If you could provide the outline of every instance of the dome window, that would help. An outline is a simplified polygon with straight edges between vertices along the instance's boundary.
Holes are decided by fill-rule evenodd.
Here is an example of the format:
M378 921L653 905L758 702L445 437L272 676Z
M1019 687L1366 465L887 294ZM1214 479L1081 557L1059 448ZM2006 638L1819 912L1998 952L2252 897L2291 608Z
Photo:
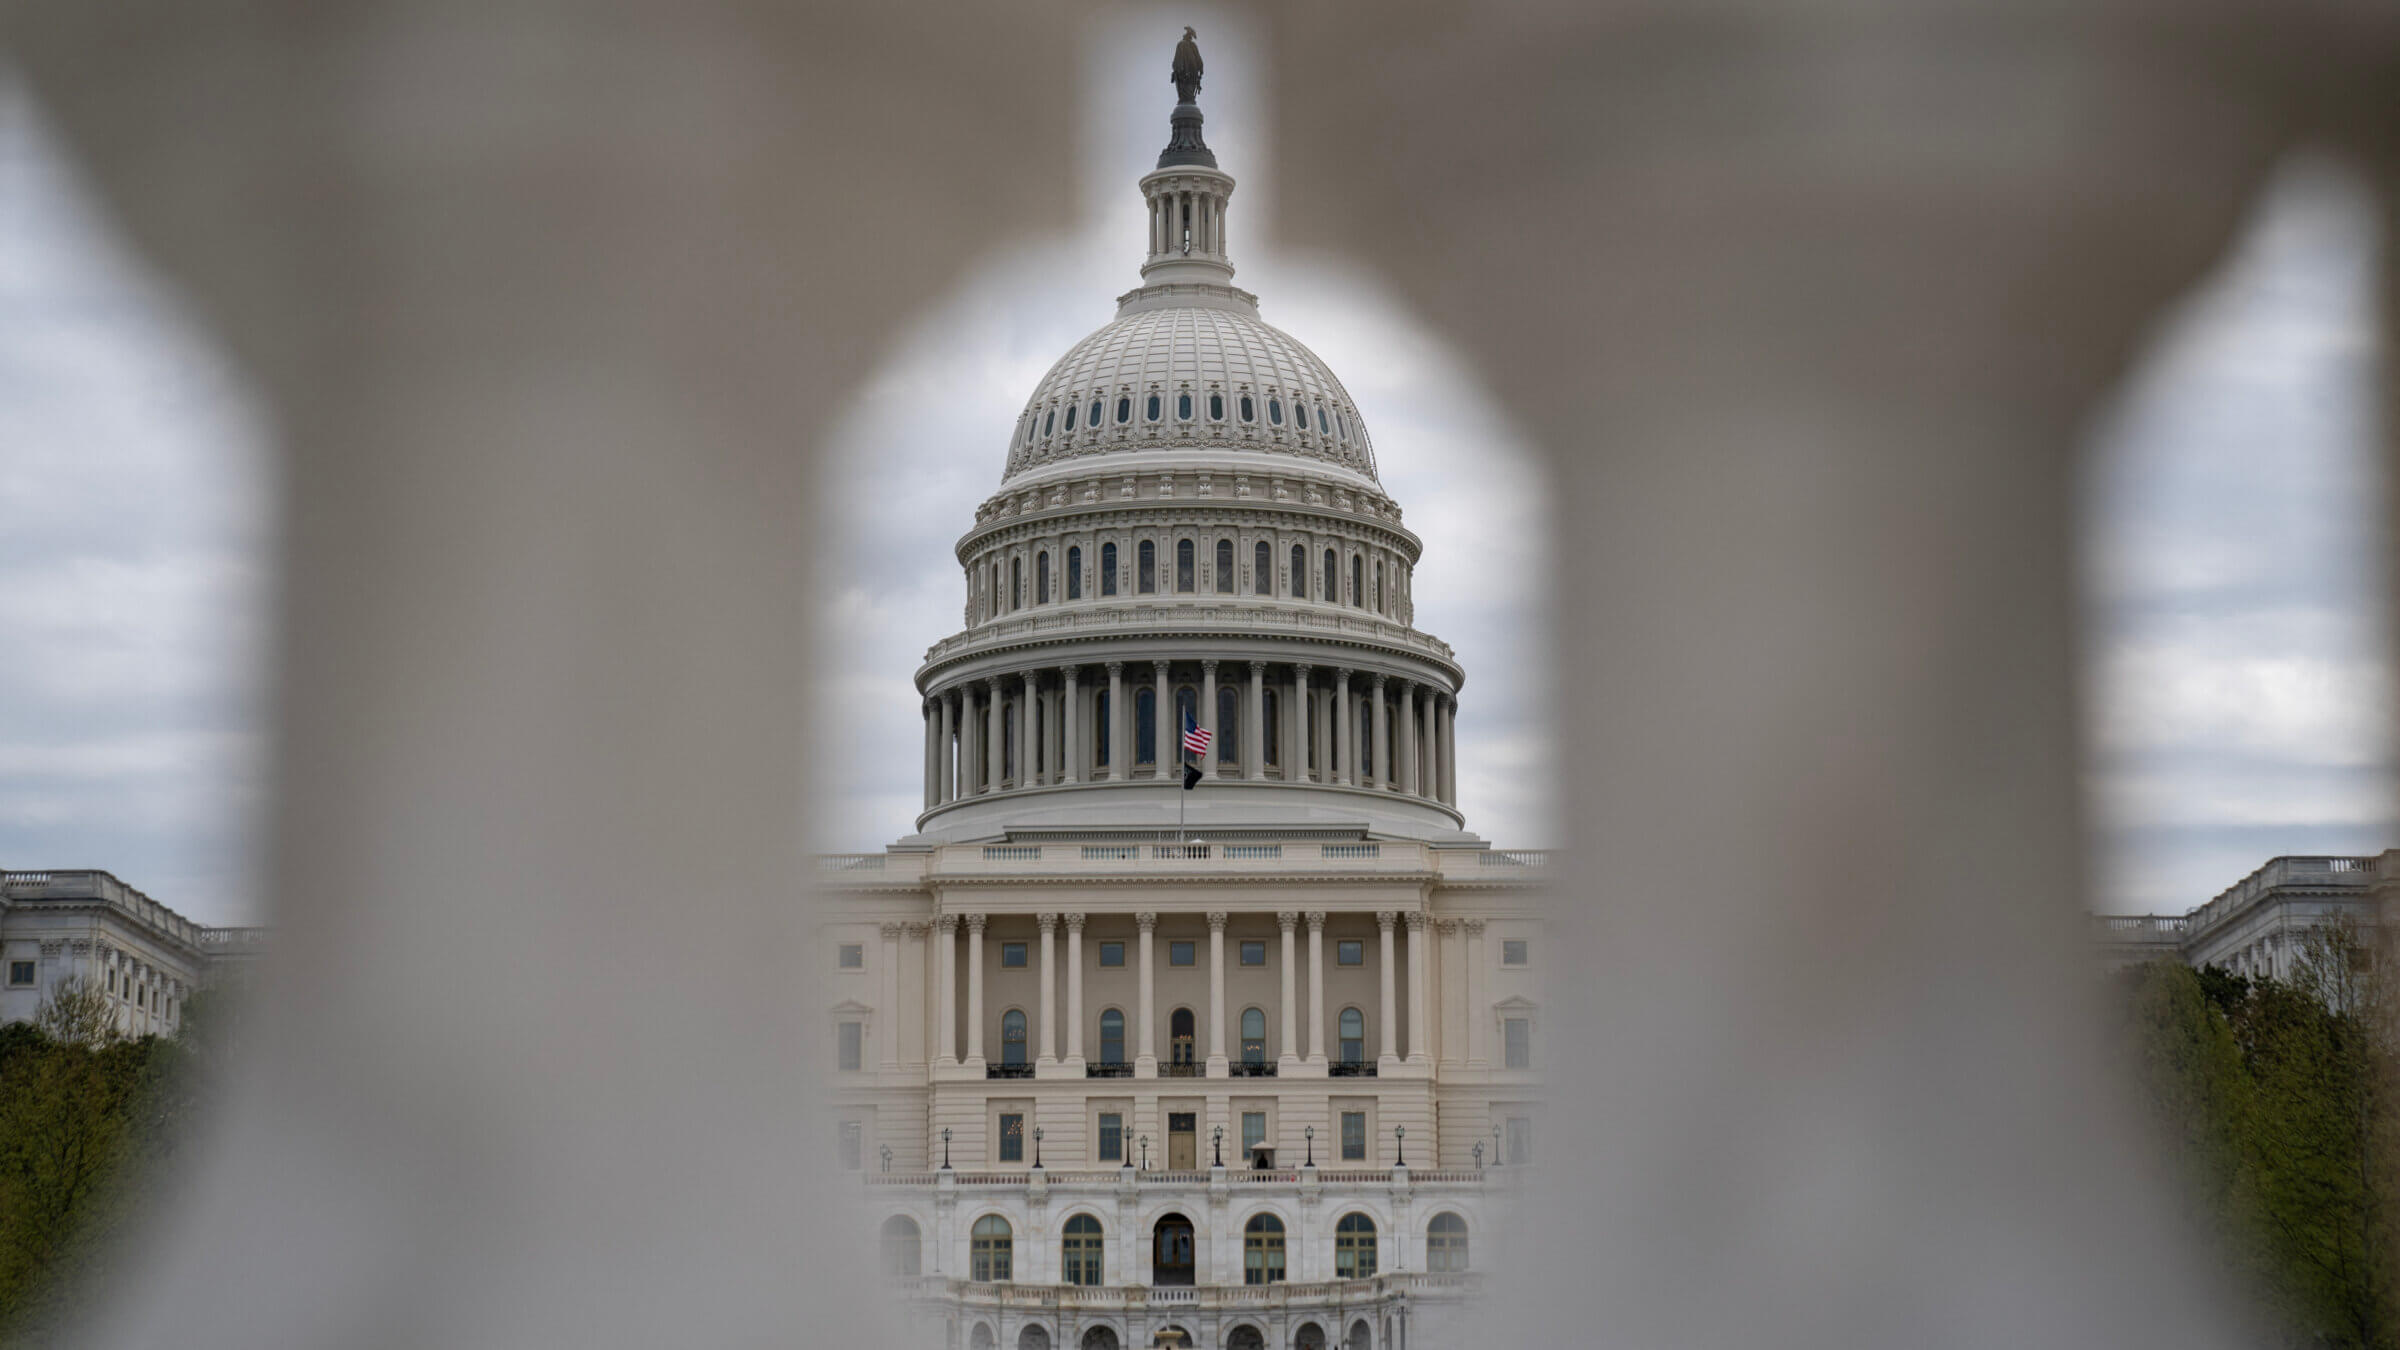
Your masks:
M1348 432L1346 420L1346 414L1337 414L1336 419L1339 436L1345 443L1348 439Z
M1186 421L1192 420L1193 410L1192 396L1187 392L1179 394L1177 405L1177 420Z
M1046 414L1043 422L1042 435L1047 436L1054 432L1057 418L1056 410L1054 409Z
M1091 429L1096 429L1101 425L1103 414L1103 402L1096 398L1090 405L1087 424Z
M1071 432L1075 429L1078 411L1075 406L1070 405L1067 410L1065 430Z
M1320 405L1316 412L1316 417L1320 434L1330 435L1331 431L1324 408Z
M1209 418L1213 421L1223 421L1225 416L1223 398L1221 394L1212 392L1209 399Z
M1031 445L1035 437L1035 423L1029 415L1026 422L1025 443Z
M1162 413L1162 402L1159 394L1153 393L1147 398L1145 413L1145 421L1156 422L1160 420Z
M1254 421L1256 416L1253 400L1248 394L1244 394L1239 401L1240 420L1246 423Z
M1283 422L1283 410L1279 399L1271 398L1268 402L1268 418L1271 425L1280 426Z
M1132 404L1129 396L1121 396L1118 402L1116 412L1116 422L1121 425L1130 421L1132 414Z
M1106 542L1101 546L1099 586L1101 596L1113 596L1118 594L1118 548L1114 542Z

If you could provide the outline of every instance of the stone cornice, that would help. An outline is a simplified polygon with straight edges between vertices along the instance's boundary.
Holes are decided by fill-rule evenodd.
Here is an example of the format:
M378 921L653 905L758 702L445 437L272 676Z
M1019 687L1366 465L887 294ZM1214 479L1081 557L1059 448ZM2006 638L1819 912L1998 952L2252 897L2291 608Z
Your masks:
M1254 528L1258 521L1274 522L1289 530L1384 539L1413 566L1422 559L1422 539L1392 518L1346 510L1327 502L1236 495L1229 493L1190 497L1074 500L1040 508L1037 515L1017 512L982 519L957 541L953 552L962 566L970 565L996 546L1032 541L1063 532L1185 526L1203 527L1233 523Z

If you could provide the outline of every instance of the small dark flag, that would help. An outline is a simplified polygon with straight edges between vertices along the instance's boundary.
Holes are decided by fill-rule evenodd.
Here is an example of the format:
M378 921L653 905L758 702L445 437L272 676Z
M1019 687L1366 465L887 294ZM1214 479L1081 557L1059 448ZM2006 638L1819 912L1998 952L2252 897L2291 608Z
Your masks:
M1197 765L1187 763L1182 766L1182 788L1187 791L1193 790L1198 785L1202 778L1202 772Z

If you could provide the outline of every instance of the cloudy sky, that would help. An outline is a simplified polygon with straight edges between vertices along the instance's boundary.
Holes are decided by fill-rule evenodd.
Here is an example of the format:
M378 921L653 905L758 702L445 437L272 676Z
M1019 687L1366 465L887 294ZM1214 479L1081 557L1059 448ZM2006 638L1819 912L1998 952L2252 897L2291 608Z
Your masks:
M2090 501L2092 783L2102 907L2181 911L2278 852L2371 851L2393 836L2368 441L2372 431L2371 224L2354 187L2323 165L2294 165L2218 277L2162 328L2150 362L2094 431ZM12 640L0 669L0 868L103 866L204 922L255 918L248 833L260 804L264 623L270 583L274 482L263 424L226 370L94 212L30 109L0 89L0 618ZM820 533L839 588L826 690L841 711L836 748L856 789L802 830L815 848L869 850L909 830L919 801L920 726L909 678L927 646L957 625L962 587L949 549L998 479L1015 414L1053 359L1113 314L1113 297L1136 283L1143 221L1135 181L1164 143L1170 27L1130 15L1097 37L1082 72L1086 101L1075 235L1009 245L947 302L920 316L843 417L844 515ZM1461 801L1472 827L1506 846L1546 844L1542 601L1521 580L1542 574L1538 476L1521 444L1461 363L1385 291L1336 260L1284 251L1267 230L1265 119L1237 26L1209 24L1208 140L1237 179L1230 238L1241 284L1261 295L1263 314L1326 358L1366 414L1384 479L1427 546L1417 585L1419 625L1455 644L1468 671L1459 723Z

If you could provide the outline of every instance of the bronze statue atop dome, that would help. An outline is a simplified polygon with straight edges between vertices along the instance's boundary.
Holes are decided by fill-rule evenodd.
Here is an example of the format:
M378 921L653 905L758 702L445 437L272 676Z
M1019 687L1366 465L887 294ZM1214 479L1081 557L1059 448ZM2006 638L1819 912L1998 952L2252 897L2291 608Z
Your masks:
M1180 103L1193 104L1202 82L1203 63L1196 41L1196 31L1187 25L1174 52L1170 79L1177 89Z

